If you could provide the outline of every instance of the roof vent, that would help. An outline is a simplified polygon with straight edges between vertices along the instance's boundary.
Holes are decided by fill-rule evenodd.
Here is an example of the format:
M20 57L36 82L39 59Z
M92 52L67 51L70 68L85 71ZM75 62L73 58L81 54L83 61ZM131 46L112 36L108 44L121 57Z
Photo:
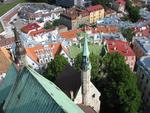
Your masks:
M114 50L117 50L117 47L114 47Z

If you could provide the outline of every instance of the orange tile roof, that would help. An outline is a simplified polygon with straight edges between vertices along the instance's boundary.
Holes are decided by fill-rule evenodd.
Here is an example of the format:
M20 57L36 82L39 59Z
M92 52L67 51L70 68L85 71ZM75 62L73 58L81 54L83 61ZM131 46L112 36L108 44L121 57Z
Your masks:
M75 29L73 30L72 30L65 32L60 33L60 36L66 39L72 39L77 37L77 33L81 32L81 29Z
M114 26L99 26L95 28L89 27L89 26L84 29L86 30L91 30L93 34L94 33L102 33L100 32L107 33L114 33L119 31L118 27ZM85 30L81 29L74 29L76 30L72 30L65 32L60 33L60 36L66 39L73 39L77 37L77 34Z
M7 55L7 53L4 53L4 51L3 48L0 48L0 74L5 73L6 73L9 67L10 63L12 63L10 62L10 59L8 59L6 55ZM6 51L5 52L6 52Z
M42 49L43 50L44 49L44 46L43 45L38 45L30 48L26 48L26 53L33 61L35 61L36 63L40 63L38 62L38 57L35 52L36 50L41 50ZM58 43L57 44L50 44L48 45L48 48L52 48L53 47L53 49L52 49L52 53L54 57L61 51L61 44ZM53 46L54 46L54 47ZM47 47L46 47L47 48Z

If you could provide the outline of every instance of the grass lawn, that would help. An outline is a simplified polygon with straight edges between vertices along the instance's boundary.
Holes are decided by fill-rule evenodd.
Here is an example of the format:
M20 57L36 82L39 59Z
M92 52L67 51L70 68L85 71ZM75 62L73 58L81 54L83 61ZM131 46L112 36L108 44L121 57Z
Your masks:
M16 0L15 2L1 5L0 8L0 16L1 16L7 12L9 10L19 3L26 2L26 0Z
M78 54L82 52L83 48L78 48L80 47L74 45L70 47L70 51L69 51L72 58L75 58ZM89 47L90 53L95 53L93 54L99 55L100 51L101 51L101 46L97 45L98 44L93 45L89 44Z

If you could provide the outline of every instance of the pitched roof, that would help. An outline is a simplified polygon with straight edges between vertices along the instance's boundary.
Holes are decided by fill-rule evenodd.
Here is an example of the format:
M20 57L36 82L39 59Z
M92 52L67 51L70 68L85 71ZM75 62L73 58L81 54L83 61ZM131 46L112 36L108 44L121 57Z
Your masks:
M27 33L31 30L36 29L40 27L37 23L30 23L25 26L21 28L21 31L25 33Z
M10 38L6 38L2 36L0 36L0 47L2 47L13 44L14 40L14 38L12 37Z
M7 97L16 79L18 73L16 69L13 64L11 64L8 69L7 72L6 76L2 82L1 84L0 82L0 96L1 94L0 99L0 103L1 105L4 101L4 99L5 101Z
M9 57L5 56L8 54L3 52L5 51L2 50L2 48L0 48L0 76L2 73L6 73L11 62L10 63L10 59L7 58ZM4 59L5 59L5 60L4 61Z
M130 47L128 43L129 42L125 42L120 40L116 40L108 39L107 41L106 39L108 50L108 52L112 53L113 52L119 52L121 55L126 56L135 56L135 54L131 48Z
M26 53L31 59L37 63L39 63L38 60L38 56L36 54L36 50L43 50L44 53L45 48L44 50L45 47L42 45L38 45L30 48L26 48ZM56 54L58 54L60 52L61 48L61 44L57 43L55 44L49 44L46 48L48 48L52 49L52 54L55 58Z
M55 83L60 89L64 91L67 96L71 98L70 91L73 91L74 95L74 97L75 97L81 85L81 76L80 72L78 72L72 67L68 64L67 64L60 75L56 78L56 82Z
M66 39L71 39L71 40L75 38L76 38L78 33L81 32L81 29L75 29L73 30L72 30L65 32L60 33L60 36Z
M47 32L46 31L46 29L39 29L41 30L31 31L29 35L34 36L39 34Z
M90 13L91 12L98 10L103 9L103 6L99 4L97 5L87 7L87 9Z
M93 28L89 26L84 29L87 30L91 30L93 34L94 33L103 33L101 32L106 33L115 33L119 31L118 27L111 25L109 26L98 26L95 28ZM70 40L77 38L77 34L83 31L81 30L83 29L76 29L68 31L64 32L62 32L61 31L60 36L66 39L72 39Z
M5 113L14 113L12 112L19 113L27 113L25 112L34 113L84 113L81 109L70 100L55 84L48 80L31 68L27 66L28 67L24 67L18 75L11 91L14 93L10 93L6 100L3 108ZM9 109L12 108L14 109Z

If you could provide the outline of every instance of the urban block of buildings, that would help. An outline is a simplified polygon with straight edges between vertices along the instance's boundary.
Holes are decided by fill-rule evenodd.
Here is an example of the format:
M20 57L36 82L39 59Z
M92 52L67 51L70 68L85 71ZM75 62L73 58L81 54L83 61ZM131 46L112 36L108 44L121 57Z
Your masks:
M130 47L128 43L129 42L126 42L118 40L113 40L109 39L111 40L105 40L104 43L104 49L105 51L110 53L114 52L118 52L119 53L126 58L125 59L126 65L127 63L132 71L134 70L135 63L136 61L136 57L135 54L131 48Z
M139 57L150 55L150 39L145 37L137 37L134 39L133 46L133 50L136 55L137 59L141 58Z
M150 87L149 83L150 85L150 56L144 56L140 58L137 63L137 68L138 66L137 71L137 76L139 80L139 84L142 92L142 98L148 107L149 105L150 107L150 90L149 85Z
M80 27L80 25L85 24L90 24L94 23L98 20L104 17L104 11L105 13L103 6L102 7L99 3L98 5L92 6L90 6L83 10L81 9L76 8L72 8L67 10L63 13L60 16L60 20L62 20L61 22L62 24L67 26L69 30L70 29L74 29Z

